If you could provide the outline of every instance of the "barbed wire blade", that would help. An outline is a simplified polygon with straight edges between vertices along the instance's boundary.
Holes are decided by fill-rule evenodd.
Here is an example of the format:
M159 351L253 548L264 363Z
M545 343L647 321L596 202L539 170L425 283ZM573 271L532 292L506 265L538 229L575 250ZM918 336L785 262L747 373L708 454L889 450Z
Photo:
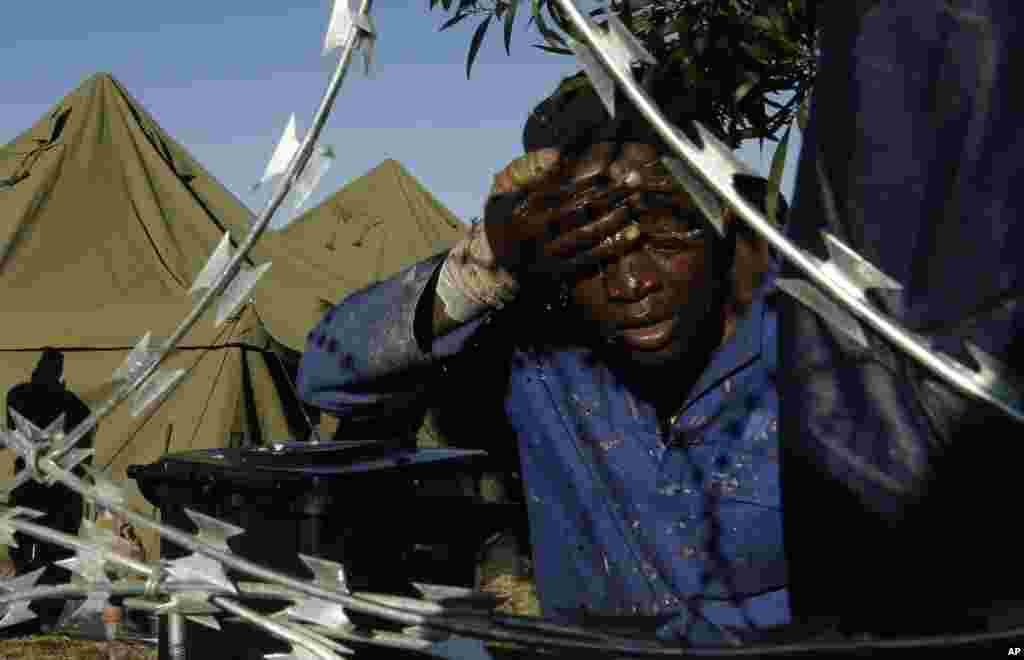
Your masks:
M593 52L587 44L575 40L571 38L567 39L570 47L610 117L615 117L615 83L611 76L607 73Z
M27 448L32 447L37 447L53 438L57 428L63 428L64 413L62 413L55 422L42 429L26 418L13 408L9 408L9 414L15 425L15 434L19 435L22 440L22 445ZM54 426L57 421L61 423L60 427Z
M221 630L220 622L214 615L222 612L219 608L210 602L210 593L205 591L189 591L176 592L169 601L157 607L156 612L161 615L171 613L181 614L188 620L215 630Z
M71 472L79 466L86 460L95 454L95 449L87 449L77 448L71 450L60 459L57 463L61 469L67 472ZM52 476L51 481L57 481Z
M328 589L334 589L350 594L343 564L312 556L299 554L300 560L313 572L315 584Z
M1008 369L1005 364L970 341L965 341L964 345L967 351L979 367L976 378L994 389L1000 385L1010 391L1020 391L1014 377Z
M349 0L335 0L329 24L325 35L323 56L343 45L351 35L356 26Z
M92 591L78 607L67 615L66 621L70 623L78 621L93 621L100 617L104 609L110 605L110 593L102 591Z
M225 552L231 552L226 540L245 533L245 529L191 509L186 508L184 511L197 527L197 540L218 550Z
M63 568L91 583L109 582L106 572L107 559L101 552L89 551L78 551L74 557L54 562L54 564Z
M185 618L190 621L211 629L219 631L222 629L218 620L212 616L186 616Z
M304 204L333 163L335 156L334 150L327 146L314 148L302 172L295 181L290 195L294 208L298 209Z
M843 243L837 237L826 231L821 232L830 256L829 261L822 266L827 270L838 270L845 280L858 290L863 298L863 292L868 289L902 290L902 284L887 275Z
M194 281L189 293L193 293L199 290L211 288L227 267L233 255L229 231L225 233L221 240ZM148 338L149 332L145 337Z
M215 559L196 553L168 562L167 571L172 578L171 582L201 582L211 584L233 593L237 593L237 589L233 582L229 579L221 563Z
M132 417L138 417L153 404L166 398L185 376L185 369L181 368L173 371L158 370L143 384L134 396L131 411Z
M1 606L3 614L0 618L0 629L12 626L37 618L36 614L29 609L30 601L19 601L5 606ZM25 574L5 580L0 580L0 593L6 595L25 591L32 588L45 570L45 566Z
M621 58L620 64L629 67L636 63L657 65L658 61L646 49L640 40L628 30L616 14L609 13L608 18L609 33L608 38L616 47L614 51L618 53Z
M150 348L152 333L147 331L133 348L120 366L114 372L111 379L115 382L129 380L139 373L147 368L158 359L158 352ZM204 276L201 272L200 277Z
M868 348L867 337L859 321L852 315L812 284L803 280L780 278L775 281L777 287L794 298L820 317L834 330L844 335L857 343L860 348Z
M44 512L24 507L17 506L10 508L6 508L0 512L0 545L11 547L18 547L14 535L16 531L10 524L10 521L17 517L22 516L33 519L42 517L46 515Z
M373 18L368 14L360 14L356 13L355 18L356 22L360 30L360 48L362 52L364 61L364 75L368 78L373 78L376 74L377 70L376 55L375 55L378 36Z
M260 182L265 183L278 176L284 174L301 145L298 135L296 116L292 113L281 137L267 165Z
M725 236L724 217L724 206L717 196L705 183L691 173L687 167L680 159L670 156L663 156L662 162L676 180L690 196L719 236Z
M215 326L219 327L227 319L233 317L238 310L249 297L259 280L269 269L272 262L267 262L252 269L242 267L222 292L217 308L215 318Z
M303 598L282 612L287 617L331 628L351 624L341 605L315 598Z

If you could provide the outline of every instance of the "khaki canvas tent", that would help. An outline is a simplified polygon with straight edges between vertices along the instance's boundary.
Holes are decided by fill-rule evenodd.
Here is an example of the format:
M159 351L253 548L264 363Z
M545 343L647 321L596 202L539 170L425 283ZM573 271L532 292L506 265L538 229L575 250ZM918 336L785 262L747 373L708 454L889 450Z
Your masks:
M167 336L194 303L187 290L226 230L238 244L254 215L166 133L109 74L92 76L22 135L0 149L0 299L5 323L0 331L0 405L10 386L27 380L44 347L52 346L65 352L65 383L91 406L101 402L112 392L111 376L142 335ZM405 254L348 244L333 250L306 244L320 221L311 214L296 225L295 237L267 236L250 255L252 263L274 262L254 293L256 302L217 328L209 310L165 362L166 368L186 368L190 377L160 406L133 419L126 404L101 422L96 438L94 463L125 484L133 507L151 510L124 472L128 465L155 462L163 453L307 436L309 431L283 365L301 352L305 336L329 304L406 264L444 249L459 233L439 207L435 212L444 228L423 241L400 237L421 232L428 195L414 183L405 182L412 191L408 209L394 202L396 195L374 211L389 222L389 241L404 245ZM12 471L12 451L0 451L0 476ZM147 550L155 552L155 538L146 534ZM402 171L396 164L384 164L377 170ZM384 266L376 266L382 254L388 255Z

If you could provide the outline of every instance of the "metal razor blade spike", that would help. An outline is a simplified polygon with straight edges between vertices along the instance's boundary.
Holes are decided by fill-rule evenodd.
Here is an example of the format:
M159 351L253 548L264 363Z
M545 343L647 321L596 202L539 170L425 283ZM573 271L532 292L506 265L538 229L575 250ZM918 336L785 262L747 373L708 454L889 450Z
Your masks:
M153 404L166 398L171 392L183 379L186 371L183 367L174 371L158 370L153 373L134 395L131 410L131 417L138 417Z
M29 609L30 601L19 601L8 605L2 610L4 614L0 618L0 629L12 626L37 618L36 614ZM22 592L32 588L47 567L41 567L29 573L5 580L0 580L0 593L11 594Z
M41 429L14 409L10 409L9 413L16 426L14 433L20 436L20 444L26 447L30 446L36 447L52 441L64 428L65 414L61 413L57 418L47 425L45 429Z
M314 575L314 583L328 589L334 589L349 593L343 564L308 555L298 554L300 559Z
M860 323L857 319L812 284L804 280L784 278L778 278L775 283L778 288L794 298L822 318L834 330L854 341L863 350L869 346L867 337Z
M322 660L334 660L338 657L334 650L319 640L314 638L304 630L296 626L292 626L273 619L248 608L231 599L214 595L210 600L221 609L265 630L273 636L286 642L294 649L298 648L313 655L296 656L302 658L318 658ZM348 653L352 653L351 649L337 645Z
M79 449L75 448L68 451L63 457L56 459L57 464L63 469L67 471L72 471L82 464L87 459L94 455L95 449ZM45 484L52 485L56 480L49 474L44 477Z
M348 39L352 37L356 27L352 11L348 0L335 0L329 24L324 39L323 55L325 55L345 44Z
M229 232L225 232L221 240L194 281L189 291L190 294L202 289L208 289L213 287L219 277L223 275L229 264L233 255ZM144 348L148 349L149 332L142 338L145 343Z
M305 598L299 600L293 605L284 610L283 615L294 619L319 625L330 628L346 625L351 623L342 606L336 603L314 598Z
M4 483L4 490L9 492L32 479L43 482L44 478L38 467L38 457L56 441L61 445L66 444L63 429L65 417L63 413L50 423L45 429L41 429L14 409L8 411L16 427L13 431L0 430L0 442L12 449L25 463L25 467L16 474L13 482Z
M252 269L242 267L223 291L217 309L215 319L215 326L219 327L227 319L233 317L244 303L251 298L251 294L259 280L264 276L271 266L271 262L267 262L257 267Z
M271 616L272 619L300 633L342 655L351 655L356 654L354 650L335 641L326 631L340 630L340 627L330 626L323 626L314 622L310 625L300 624L287 620L282 612Z
M266 273L270 266L270 261L253 269L240 267L220 294L215 319L215 326L219 327L226 319L234 315L249 297L259 279ZM230 243L230 234L226 233L194 282L189 293L202 289L212 289L229 268L234 252Z
M79 550L74 557L54 562L54 564L63 568L91 583L109 582L106 572L107 560L103 552L96 550Z
M298 209L303 205L315 189L332 164L335 158L333 150L329 147L322 146L315 149L306 165L294 185L291 195L293 208Z
M19 516L23 516L32 519L42 517L47 515L43 512L19 506L20 507L7 508L0 513L0 545L11 547L18 547L14 535L17 530L10 525L10 521Z
M184 511L197 527L197 540L209 546L225 552L231 552L226 540L245 533L245 529L222 521L215 518L190 509Z
M357 46L363 51L364 59L364 72L368 77L372 75L377 32L371 16L363 11L353 12L348 0L335 0L330 21L325 36L323 54L325 55L352 40L357 40Z
M85 600L72 612L68 616L68 622L81 621L93 621L100 617L102 613L110 604L110 592L99 590L95 590L89 592Z
M210 592L189 590L176 592L168 602L160 604L154 609L155 613L163 615L172 613L184 615L186 619L215 630L221 630L220 622L214 616L222 611L210 602Z
M172 584L176 582L197 582L210 584L232 593L237 593L237 589L233 583L227 576L223 566L220 562L214 559L197 553L195 553L168 562L166 569L170 577L167 583Z
M258 282L271 266L271 262L267 262L251 270L242 266L222 292L216 312L215 321L215 327L219 327L229 318L233 317L242 306L251 296L253 290Z
M609 14L607 32L601 32L597 25L589 17L585 17L597 38L601 40L603 46L614 66L628 75L631 71L633 65L639 63L654 64L658 62L631 33L614 14ZM579 59L586 74L610 116L615 117L615 82L587 46L570 39L570 47Z
M359 14L356 18L361 31L360 40L360 47L363 54L364 64L364 75L368 78L373 78L376 74L377 69L376 56L376 48L378 36L373 18L368 14Z
M150 348L152 333L148 331L138 342L112 376L114 382L129 380L146 370L148 367L159 360L159 352ZM205 268L196 281L204 276ZM197 287L193 285L193 290Z
M837 270L830 272L820 267L820 261L791 242L775 227L741 194L734 184L736 175L749 174L749 168L738 160L733 152L698 122L692 122L699 146L665 118L656 105L628 71L623 71L618 64L619 56L609 50L607 41L593 23L569 0L554 0L590 47L599 62L674 153L710 187L741 219L814 284L826 292L841 306L870 327L906 355L963 393L989 403L1016 420L1024 423L1024 401L1015 387L1004 381L994 382L944 355L934 353L911 333L879 311L868 301L856 293L863 290Z
M661 160L670 173L689 195L697 205L706 219L720 237L725 235L724 217L723 215L725 207L717 197L703 182L693 175L679 159L669 156L664 156Z
M260 182L265 183L280 175L284 174L295 155L299 150L301 143L298 138L296 118L294 112L290 117L282 135L266 167Z
M213 558L196 553L169 562L167 569L174 581L181 582L199 581L206 582L222 588L232 593L237 593L237 588L227 575L221 562ZM246 530L190 509L185 509L186 514L196 525L198 529L195 539L206 546L221 552L230 553L231 551L227 544L228 539L243 533Z

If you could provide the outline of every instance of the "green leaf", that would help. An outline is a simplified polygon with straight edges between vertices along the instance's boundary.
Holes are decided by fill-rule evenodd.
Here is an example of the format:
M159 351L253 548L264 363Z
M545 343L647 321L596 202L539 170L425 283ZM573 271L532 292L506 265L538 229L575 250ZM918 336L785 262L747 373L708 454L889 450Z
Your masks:
M437 4L438 0L430 0L429 3L429 10L433 10Z
M738 103L759 83L760 78L756 73L748 72L744 80L736 89L734 93L734 100Z
M541 44L533 44L533 47L548 52L555 54L564 55L573 55L572 51L568 49L549 46Z
M473 36L470 45L466 67L467 79L470 79L472 65L476 57L484 36L493 16L489 16L480 23Z
M453 26L471 14L465 13L457 13L456 15L448 20L440 27L438 31L443 31Z
M773 224L778 224L776 217L778 210L778 197L788 149L788 144L793 124L789 124L773 156L769 177L766 203L768 220Z
M812 93L808 91L805 96L801 104L797 114L797 121L801 132L806 132L809 119L809 116Z
M512 30L519 0L510 0L507 10L504 17L504 42L507 55L510 55L510 47L512 35Z

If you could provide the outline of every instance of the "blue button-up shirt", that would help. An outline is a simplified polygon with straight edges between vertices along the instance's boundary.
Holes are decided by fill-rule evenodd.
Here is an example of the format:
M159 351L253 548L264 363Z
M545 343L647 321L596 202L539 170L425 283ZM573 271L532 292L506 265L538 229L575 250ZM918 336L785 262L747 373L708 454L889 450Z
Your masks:
M546 616L581 624L610 615L643 616L663 636L681 637L693 642L717 642L737 631L789 622L779 489L774 295L769 284L757 297L729 341L718 350L667 430L659 427L654 407L637 397L587 348L536 350L509 339L507 352L480 349L479 344L500 341L487 327L512 327L514 318L484 315L437 339L424 351L414 337L413 320L442 254L349 297L328 313L312 333L300 367L299 385L301 397L353 424L377 419L410 427L400 417L421 414L431 392L455 404L475 407L484 395L473 382L496 368L508 376L493 396L502 397L505 415L516 435L528 509L538 592ZM453 359L478 351L469 368L456 379ZM488 365L486 359L499 359L504 363Z

